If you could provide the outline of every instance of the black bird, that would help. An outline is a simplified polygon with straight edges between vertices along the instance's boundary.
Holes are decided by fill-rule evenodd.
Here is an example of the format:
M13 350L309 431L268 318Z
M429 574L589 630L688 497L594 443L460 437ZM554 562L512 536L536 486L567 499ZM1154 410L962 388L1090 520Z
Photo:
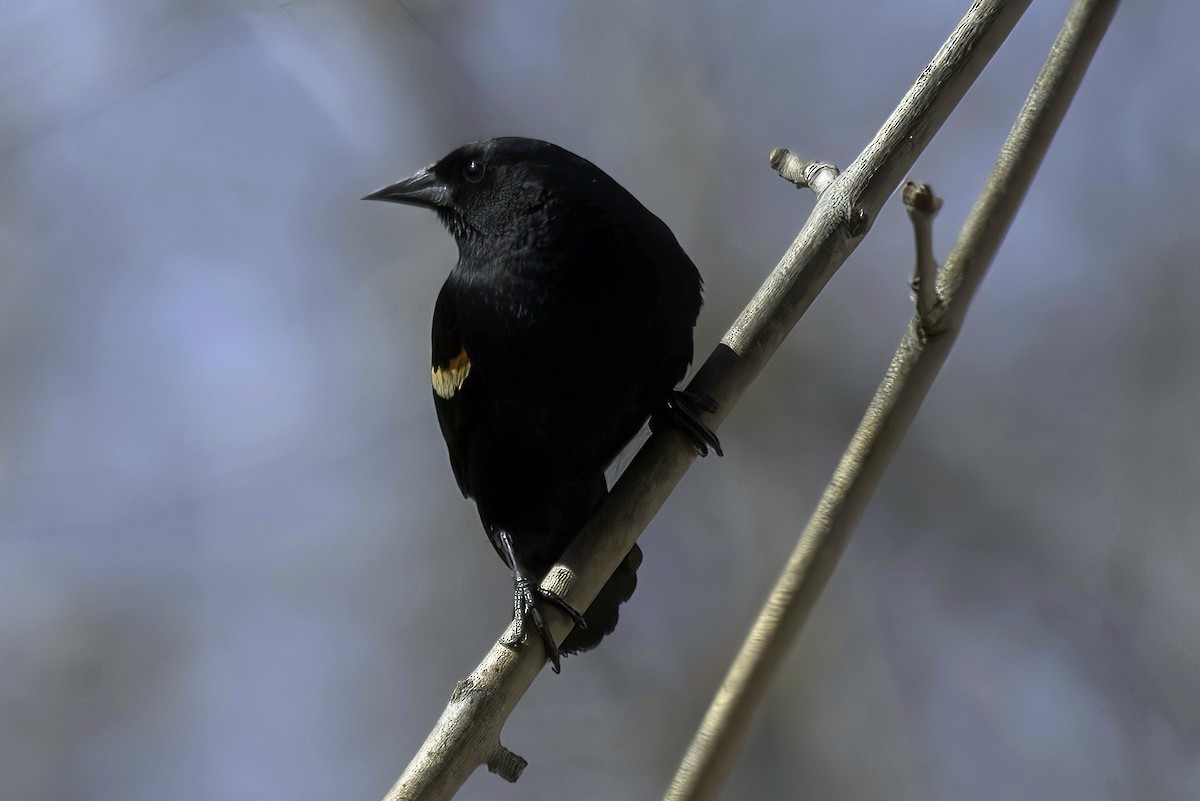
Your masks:
M615 628L619 606L634 592L641 553L636 544L583 616L538 586L607 494L604 470L649 418L674 421L689 433L701 455L720 448L714 434L697 419L697 410L715 411L712 400L675 389L693 359L692 332L701 304L702 279L667 226L603 171L581 157L550 143L522 138L498 138L464 145L428 168L364 198L431 207L458 243L459 259L440 292L433 312L431 377L435 407L456 480L465 497L473 497L489 540L514 574L514 644L523 639L527 619L541 636L556 673L560 655L539 609L540 601L557 605L577 623L560 648L564 655L590 649Z

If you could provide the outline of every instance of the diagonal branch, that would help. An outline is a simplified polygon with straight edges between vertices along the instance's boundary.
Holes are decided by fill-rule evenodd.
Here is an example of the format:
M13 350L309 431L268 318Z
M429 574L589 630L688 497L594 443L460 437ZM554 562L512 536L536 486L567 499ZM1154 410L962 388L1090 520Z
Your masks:
M721 409L706 421L714 428L726 416L812 301L861 240L884 203L1017 22L1031 0L976 0L877 134L848 169L829 184L795 241L692 381L689 388L714 398ZM543 647L536 637L514 650L497 642L470 676L458 684L446 709L416 756L386 797L388 801L450 799L476 768L484 763L511 781L517 779L524 762L500 745L499 734L504 722L546 662ZM668 426L652 436L637 454L600 509L543 582L543 587L561 595L575 608L586 608L695 459L695 452L682 434ZM569 631L570 621L550 609L549 625L560 643Z
M1004 237L1116 9L1117 0L1076 0L1043 68L936 283L942 303L935 306L928 295L904 335L889 368L783 572L718 691L665 797L669 801L694 801L714 798L739 752L753 713L821 592L882 473L899 444L954 343L969 304ZM925 209L927 223L933 212Z

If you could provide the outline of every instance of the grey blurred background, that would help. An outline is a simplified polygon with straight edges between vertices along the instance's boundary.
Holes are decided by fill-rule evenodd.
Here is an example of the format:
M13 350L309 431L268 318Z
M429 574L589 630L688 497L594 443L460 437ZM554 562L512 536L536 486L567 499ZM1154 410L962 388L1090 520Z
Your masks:
M244 3L50 0L2 4L0 30L0 799L376 799L388 788L510 614L510 579L454 486L427 388L431 304L457 253L431 214L357 200L470 139L515 133L549 139L592 158L669 223L708 279L696 350L704 357L789 243L813 204L767 169L766 153L780 145L846 165L868 140L966 8L960 2L634 3L330 0ZM943 371L768 702L724 798L1059 799L1200 798L1200 417L1196 188L1200 180L1198 5L1141 0L1123 6ZM832 470L908 320L912 235L897 197L720 432L728 456L698 462L645 535L640 588L605 646L537 682L505 729L505 743L532 761L517 786L476 773L462 798L642 799L659 797L720 677ZM1067 9L1066 0L1035 4L912 173L947 199L936 228L939 259L947 252Z

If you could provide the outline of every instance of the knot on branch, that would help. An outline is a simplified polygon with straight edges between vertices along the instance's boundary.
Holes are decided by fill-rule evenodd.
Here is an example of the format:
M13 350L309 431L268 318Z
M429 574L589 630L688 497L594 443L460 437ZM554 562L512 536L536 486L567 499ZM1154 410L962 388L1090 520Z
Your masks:
M490 772L499 776L510 783L516 783L528 763L526 759L510 751L497 741L496 747L488 758L487 767Z
M864 236L870 228L871 224L870 215L864 207L860 206L854 206L848 213L845 220L846 230L849 236L853 238L858 238Z
M450 700L452 704L460 702L464 700L475 692L476 688L473 676L469 676L459 681L452 692Z

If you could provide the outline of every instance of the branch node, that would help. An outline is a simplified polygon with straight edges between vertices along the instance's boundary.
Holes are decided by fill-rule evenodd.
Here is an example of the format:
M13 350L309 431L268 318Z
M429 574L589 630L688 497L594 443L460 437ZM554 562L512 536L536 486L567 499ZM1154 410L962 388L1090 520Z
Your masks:
M854 206L847 215L846 220L846 229L848 234L853 238L858 238L865 235L871 226L871 221L870 216L866 209L862 206Z
M510 783L516 783L528 763L526 759L512 752L498 742L487 762L487 769Z
M454 704L462 701L474 693L476 689L472 675L459 681L452 692L450 703Z
M937 333L943 328L940 324L945 308L944 298L940 296L937 286L938 265L933 256L932 231L933 220L944 203L935 193L929 184L907 181L903 187L902 198L913 226L916 249L916 261L910 285L916 295L916 309L922 335L928 337Z
M792 153L786 147L773 149L770 155L770 165L780 176L792 183L798 188L809 188L819 196L838 176L840 172L838 167L832 163L817 161L807 161Z
M943 199L936 195L929 184L909 181L904 184L902 199L905 206L910 209L928 215L932 218L943 207Z

